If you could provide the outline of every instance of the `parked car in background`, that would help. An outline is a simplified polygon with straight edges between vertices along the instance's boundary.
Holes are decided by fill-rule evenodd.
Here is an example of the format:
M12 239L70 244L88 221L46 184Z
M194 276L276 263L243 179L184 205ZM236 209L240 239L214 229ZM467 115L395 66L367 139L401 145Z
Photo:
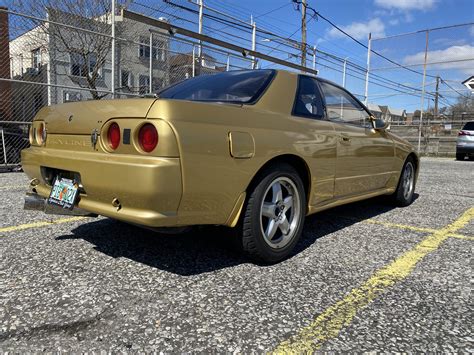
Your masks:
M156 98L79 102L43 108L34 119L30 137L32 146L22 152L23 169L32 180L25 207L40 206L44 199L61 210L91 212L149 228L200 225L223 225L236 228L243 250L253 258L267 262L277 262L290 254L301 235L305 216L336 206L380 195L391 195L396 205L405 206L412 203L420 162L412 145L386 130L387 124L371 115L367 108L345 89L324 79L291 72L271 70L244 70L201 76L183 81L161 91Z
M474 121L469 121L464 125L462 129L458 134L456 148L456 160L463 160L467 157L474 157Z

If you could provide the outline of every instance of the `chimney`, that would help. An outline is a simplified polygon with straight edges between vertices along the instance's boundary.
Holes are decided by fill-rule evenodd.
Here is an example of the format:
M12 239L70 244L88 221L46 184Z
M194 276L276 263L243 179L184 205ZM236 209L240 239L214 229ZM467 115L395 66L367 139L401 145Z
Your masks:
M10 79L10 61L9 38L9 21L8 8L0 6L0 78ZM10 120L12 112L11 107L12 107L12 103L11 82L2 80L0 80L0 121L5 120Z

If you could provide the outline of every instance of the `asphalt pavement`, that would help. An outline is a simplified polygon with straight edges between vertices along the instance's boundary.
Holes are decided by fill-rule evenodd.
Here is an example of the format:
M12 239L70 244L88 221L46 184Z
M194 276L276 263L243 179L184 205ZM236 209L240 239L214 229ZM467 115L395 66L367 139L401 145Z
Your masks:
M22 210L23 196L29 179L22 173L0 173L0 352L65 351L99 351L228 352L245 353L305 351L368 352L473 352L472 249L474 238L474 162L448 159L423 158L414 204L405 208L394 208L381 197L329 210L306 218L302 239L290 259L271 266L254 265L234 249L229 233L223 228L207 227L180 235L160 234L106 218L69 218Z

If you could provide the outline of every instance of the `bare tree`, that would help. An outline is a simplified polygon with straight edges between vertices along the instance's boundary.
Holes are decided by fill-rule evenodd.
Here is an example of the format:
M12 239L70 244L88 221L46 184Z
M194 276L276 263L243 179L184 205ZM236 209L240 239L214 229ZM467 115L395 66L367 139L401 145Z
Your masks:
M39 0L31 1L13 0L11 8L19 12L36 17L47 17L48 21L43 21L36 19L23 19L28 22L24 24L25 28L29 27L34 29L30 40L35 41L49 54L50 61L49 65L53 67L53 60L71 61L70 72L56 72L55 75L67 75L79 86L88 89L94 99L101 99L108 93L101 93L99 88L103 82L102 72L105 64L111 53L111 0Z

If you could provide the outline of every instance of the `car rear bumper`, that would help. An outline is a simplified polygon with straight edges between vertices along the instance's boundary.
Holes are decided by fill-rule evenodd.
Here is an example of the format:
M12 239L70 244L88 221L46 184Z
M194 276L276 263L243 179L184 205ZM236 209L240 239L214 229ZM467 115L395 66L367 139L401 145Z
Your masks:
M150 227L173 226L177 225L177 213L182 193L180 158L145 157L133 155L112 155L104 153L67 151L54 149L32 147L22 151L22 166L28 177L36 179L39 183L33 188L41 197L48 197L51 189L51 183L45 175L45 171L57 170L77 173L82 187L78 200L77 207L85 211L125 221L131 223Z
M458 145L456 147L456 152L457 154L461 154L474 155L474 143L470 143L472 144L468 144Z

